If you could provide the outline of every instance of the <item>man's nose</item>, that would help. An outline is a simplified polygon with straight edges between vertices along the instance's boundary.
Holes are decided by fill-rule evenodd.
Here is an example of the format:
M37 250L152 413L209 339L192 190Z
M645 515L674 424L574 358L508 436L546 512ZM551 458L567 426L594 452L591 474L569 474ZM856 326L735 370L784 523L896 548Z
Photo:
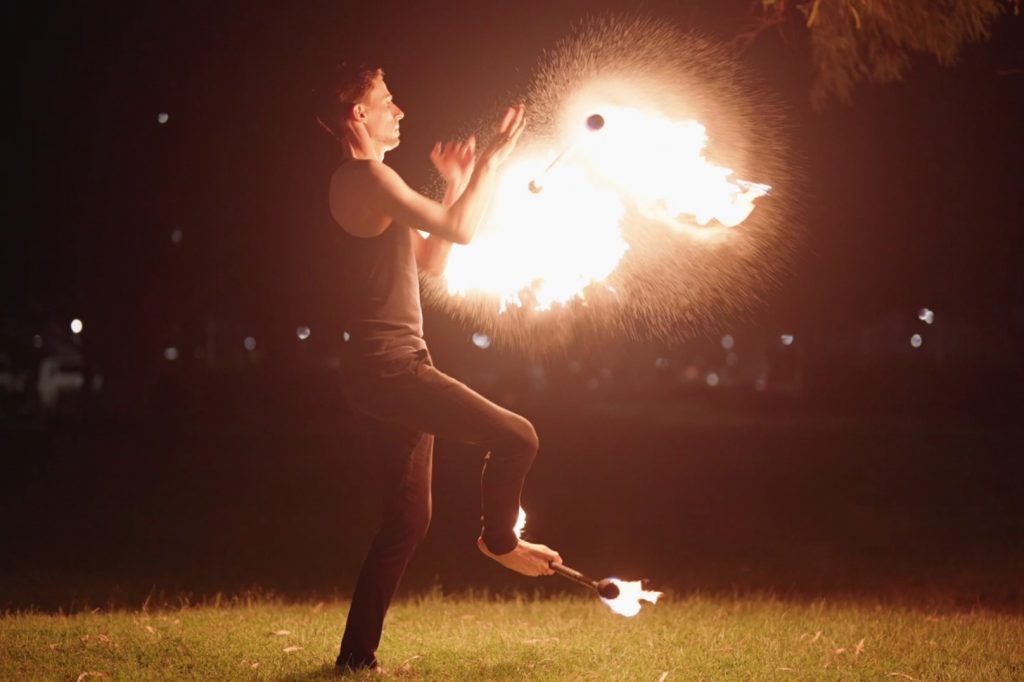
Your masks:
M395 116L396 120L400 120L404 117L404 113L401 109L396 106L395 109Z

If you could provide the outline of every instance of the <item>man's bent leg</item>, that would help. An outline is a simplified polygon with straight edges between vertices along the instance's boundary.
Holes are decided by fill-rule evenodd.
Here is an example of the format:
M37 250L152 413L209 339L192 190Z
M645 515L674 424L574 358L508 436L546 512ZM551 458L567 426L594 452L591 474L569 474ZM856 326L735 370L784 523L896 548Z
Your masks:
M425 355L419 360L373 384L373 390L359 393L359 408L379 419L434 434L441 438L480 445L489 451L481 482L484 542L493 554L503 554L514 549L517 543L513 530L518 513L521 490L538 449L537 434L528 420L495 404L456 380L436 370Z
M420 432L410 432L415 441L392 498L386 505L384 519L362 566L353 597L339 654L336 664L341 667L363 668L376 666L375 652L380 642L384 618L404 571L418 544L428 529L431 512L431 483L433 435Z

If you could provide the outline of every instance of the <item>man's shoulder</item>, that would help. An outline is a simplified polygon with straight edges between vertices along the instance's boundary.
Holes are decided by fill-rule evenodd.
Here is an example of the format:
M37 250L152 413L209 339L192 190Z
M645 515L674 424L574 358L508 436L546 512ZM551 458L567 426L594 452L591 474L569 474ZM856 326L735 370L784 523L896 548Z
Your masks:
M395 192L388 187L394 182L389 177L398 175L380 161L353 159L344 162L337 167L331 177L329 196L329 208L334 221L348 233L361 237L373 237L383 232L391 222L387 209L389 198Z

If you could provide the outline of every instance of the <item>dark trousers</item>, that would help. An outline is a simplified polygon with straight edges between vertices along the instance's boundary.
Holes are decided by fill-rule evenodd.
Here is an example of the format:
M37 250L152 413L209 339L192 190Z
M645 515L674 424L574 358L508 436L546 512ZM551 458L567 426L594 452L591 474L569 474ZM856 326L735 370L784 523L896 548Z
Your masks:
M431 473L434 435L450 440L480 445L488 451L481 476L482 536L489 549L498 555L513 550L517 542L513 529L519 511L521 489L539 446L533 426L524 418L497 405L434 368L425 349L401 359L346 372L346 398L353 409L374 419L378 428L401 434L403 464L394 490L385 504L383 521L362 566L353 597L337 663L353 667L374 666L385 614L409 560L428 528L431 512Z

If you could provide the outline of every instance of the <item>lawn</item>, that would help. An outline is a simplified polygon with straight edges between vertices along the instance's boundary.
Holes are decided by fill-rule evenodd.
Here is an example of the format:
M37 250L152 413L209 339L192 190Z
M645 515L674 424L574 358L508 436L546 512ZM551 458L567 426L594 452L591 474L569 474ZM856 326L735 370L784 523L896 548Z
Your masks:
M1024 678L1024 619L1019 615L857 602L789 602L768 597L667 597L630 620L610 613L599 601L582 596L497 598L477 595L452 597L432 594L399 602L392 608L379 654L391 677L431 680L820 680L824 679L961 680L1007 680ZM78 680L82 682L111 679L247 679L310 680L334 678L332 665L347 607L346 603L287 603L262 596L171 608L67 614L7 613L0 620L0 679Z

